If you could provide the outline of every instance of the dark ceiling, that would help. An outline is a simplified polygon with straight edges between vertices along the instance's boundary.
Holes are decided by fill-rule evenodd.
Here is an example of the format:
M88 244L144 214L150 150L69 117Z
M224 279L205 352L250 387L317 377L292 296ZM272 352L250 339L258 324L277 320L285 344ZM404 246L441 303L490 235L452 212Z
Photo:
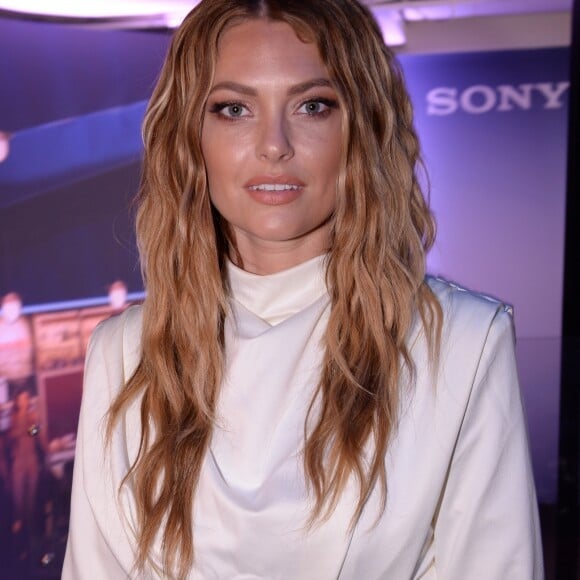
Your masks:
M0 18L0 126L0 131L11 133L24 129L145 99L149 96L168 45L169 32L147 31L126 31L91 29L68 25L13 20Z

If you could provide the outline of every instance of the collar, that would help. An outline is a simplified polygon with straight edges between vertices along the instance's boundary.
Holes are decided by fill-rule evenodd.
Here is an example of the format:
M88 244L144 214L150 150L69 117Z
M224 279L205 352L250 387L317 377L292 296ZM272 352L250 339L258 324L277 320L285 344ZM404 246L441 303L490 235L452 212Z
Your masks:
M298 265L274 274L260 275L249 273L228 262L227 266L231 290L233 298L245 308L271 325L276 325L309 306L326 293L325 272L326 274L325 262L326 254L311 259Z

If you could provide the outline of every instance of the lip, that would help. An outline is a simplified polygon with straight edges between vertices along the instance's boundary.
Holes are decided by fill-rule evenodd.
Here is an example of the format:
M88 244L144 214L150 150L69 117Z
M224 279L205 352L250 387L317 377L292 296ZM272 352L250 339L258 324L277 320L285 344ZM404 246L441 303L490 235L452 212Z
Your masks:
M245 183L244 187L249 188L267 184L296 186L302 188L305 186L304 182L293 176L281 174L283 175L259 175L253 177Z
M261 204L271 206L288 204L299 198L305 187L305 183L293 176L287 175L260 175L253 177L244 184L244 188L246 189L253 200ZM259 188L261 186L290 186L287 189Z

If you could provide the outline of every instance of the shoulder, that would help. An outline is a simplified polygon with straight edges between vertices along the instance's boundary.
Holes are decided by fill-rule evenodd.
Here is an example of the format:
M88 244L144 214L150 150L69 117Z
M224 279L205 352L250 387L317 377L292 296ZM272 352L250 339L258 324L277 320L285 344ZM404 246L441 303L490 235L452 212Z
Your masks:
M114 316L102 322L96 327L91 336L87 352L85 367L85 386L96 381L101 385L106 381L110 391L116 392L126 381L131 375L139 363L141 350L142 307L137 305L130 307L122 313Z
M438 300L442 308L444 333L462 332L479 330L486 333L492 325L506 326L511 327L513 323L513 310L512 306L491 296L469 290L457 284L438 277L427 277L426 282Z
M508 304L498 299L482 293L476 292L442 278L427 276L426 282L433 292L441 304L444 314L448 316L464 315L481 316L494 316L498 311L502 311L511 316L513 312L513 308Z
M101 342L112 345L121 344L125 336L140 341L142 322L142 305L132 305L121 313L113 316L99 323L93 332L90 343Z
M495 298L469 290L443 279L430 277L425 280L442 306L442 325L440 355L441 362L451 370L474 373L486 357L485 353L497 352L498 348L512 350L515 339L513 323L513 310L511 306Z

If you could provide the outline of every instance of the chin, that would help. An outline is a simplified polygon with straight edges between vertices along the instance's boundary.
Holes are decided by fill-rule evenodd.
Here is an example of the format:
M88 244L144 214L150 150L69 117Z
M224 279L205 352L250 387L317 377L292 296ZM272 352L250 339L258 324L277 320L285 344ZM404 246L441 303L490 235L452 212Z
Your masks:
M308 233L308 230L296 227L292 227L289 223L277 223L273 224L260 224L260 226L252 230L247 230L248 234L256 238L262 239L266 241L280 242L289 241L293 239L299 238Z

